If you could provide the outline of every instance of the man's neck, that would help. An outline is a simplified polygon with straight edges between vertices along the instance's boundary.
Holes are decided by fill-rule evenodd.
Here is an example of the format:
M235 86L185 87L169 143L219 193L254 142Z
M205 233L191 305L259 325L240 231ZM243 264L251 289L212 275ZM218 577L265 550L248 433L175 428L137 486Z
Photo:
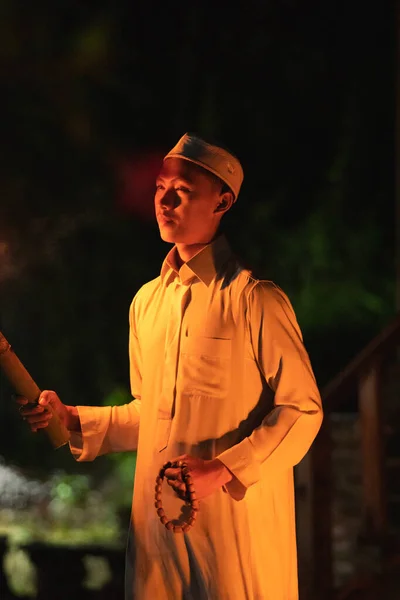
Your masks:
M189 245L181 244L176 244L176 257L177 267L180 268L183 264L187 262L195 255L208 245L210 244L212 240L210 242L206 243L193 244Z

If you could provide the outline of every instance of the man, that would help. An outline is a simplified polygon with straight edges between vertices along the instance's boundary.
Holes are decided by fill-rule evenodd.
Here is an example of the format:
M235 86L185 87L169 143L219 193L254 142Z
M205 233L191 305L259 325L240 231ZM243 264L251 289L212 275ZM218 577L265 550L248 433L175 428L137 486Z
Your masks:
M52 390L42 392L38 409L24 411L33 430L46 426L49 418L44 406L50 403L71 432L70 449L77 460L92 460L102 453L138 450L132 514L127 553L126 599L294 600L298 598L294 501L293 466L303 458L318 432L322 419L321 399L293 309L285 293L271 281L258 280L235 259L224 236L218 233L221 218L237 199L244 175L239 160L225 149L186 133L166 156L156 182L155 210L162 240L174 244L163 263L160 276L144 285L134 297L130 310L130 372L133 401L120 407L66 407ZM186 533L175 533L164 528L154 508L154 482L163 464L180 459L187 463L200 507L194 526ZM163 508L170 519L178 516L186 493L180 468L174 465L166 470L162 496Z

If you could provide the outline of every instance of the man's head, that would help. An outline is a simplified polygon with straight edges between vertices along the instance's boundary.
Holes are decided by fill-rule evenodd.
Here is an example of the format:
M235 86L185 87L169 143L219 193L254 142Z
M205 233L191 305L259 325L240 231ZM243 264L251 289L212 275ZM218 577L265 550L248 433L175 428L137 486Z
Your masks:
M208 243L214 237L222 217L230 208L237 198L243 178L243 170L237 158L224 148L209 143L193 135L185 134L171 151L165 156L162 167L156 181L155 208L161 236L164 241L180 244L191 244Z

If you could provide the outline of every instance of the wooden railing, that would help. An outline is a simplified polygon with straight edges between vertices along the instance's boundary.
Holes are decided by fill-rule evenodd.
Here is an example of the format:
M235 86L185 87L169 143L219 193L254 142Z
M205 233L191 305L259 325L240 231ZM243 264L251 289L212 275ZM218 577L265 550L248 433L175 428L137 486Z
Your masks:
M339 411L352 392L357 397L360 422L362 469L362 518L368 538L384 546L387 534L387 519L383 459L383 430L381 393L382 387L381 373L383 361L400 343L400 312L388 326L359 353L342 372L337 375L322 391L323 404L325 417L320 431L310 451L296 469L300 590L300 600L329 600L334 598L332 545L332 499L333 495L332 478L332 444L329 415L333 412Z

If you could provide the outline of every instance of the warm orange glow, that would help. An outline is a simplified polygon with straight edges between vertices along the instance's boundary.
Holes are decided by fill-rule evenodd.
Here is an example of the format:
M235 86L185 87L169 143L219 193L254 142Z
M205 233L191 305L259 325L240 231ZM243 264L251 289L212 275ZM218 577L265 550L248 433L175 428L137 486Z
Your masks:
M154 203L155 181L162 164L163 154L157 151L153 151L121 160L117 166L117 176L119 187L117 198L118 207L125 213L129 213L137 215L147 221L154 221Z

